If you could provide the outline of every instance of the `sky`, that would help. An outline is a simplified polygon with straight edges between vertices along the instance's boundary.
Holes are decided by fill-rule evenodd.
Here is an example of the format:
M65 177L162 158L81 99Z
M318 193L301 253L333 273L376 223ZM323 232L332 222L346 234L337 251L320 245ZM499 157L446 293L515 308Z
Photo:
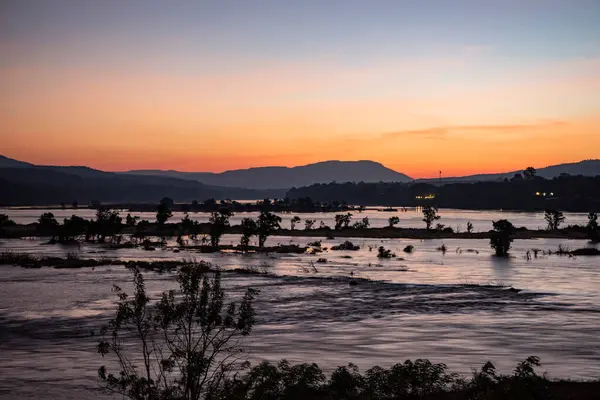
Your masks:
M414 177L450 176L507 171L600 157L600 0L301 0L129 1L115 0L3 0L0 4L0 154L38 164L83 165L110 171L137 169L172 169L186 171L214 171L273 165L296 166L324 160L373 160Z

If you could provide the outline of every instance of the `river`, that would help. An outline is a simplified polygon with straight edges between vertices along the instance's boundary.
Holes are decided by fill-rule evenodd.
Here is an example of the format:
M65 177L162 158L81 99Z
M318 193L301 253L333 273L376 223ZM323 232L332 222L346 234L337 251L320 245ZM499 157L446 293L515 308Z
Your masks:
M361 246L359 251L327 251L317 255L202 254L185 251L174 253L172 248L150 252L139 249L109 250L99 245L83 245L78 248L43 245L44 239L0 239L0 250L62 256L75 250L81 258L105 258L115 260L114 265L92 269L25 269L9 265L0 266L0 398L63 399L110 398L100 391L96 376L96 369L106 362L94 351L98 336L92 336L114 311L113 283L129 289L130 274L117 260L201 258L225 269L254 265L272 273L268 276L224 275L225 288L235 295L248 286L261 289L256 304L258 312L256 328L244 343L251 361L288 359L292 362L317 362L326 372L352 361L364 370L375 365L389 366L407 359L424 358L446 363L453 371L467 374L490 359L502 372L510 372L515 363L530 355L540 356L545 372L553 377L600 378L600 258L544 255L529 260L524 256L529 249L556 250L560 244L572 249L588 246L585 241L552 239L515 240L510 259L502 260L493 257L487 240L448 239L444 240L387 240L351 238L352 242ZM518 226L543 225L543 216L536 214L443 210L440 222L449 224L481 221L482 228L492 219L507 218ZM176 286L172 274L146 273L149 291L153 296ZM314 238L271 237L267 244L288 243L306 244ZM400 258L380 260L376 256L376 247L382 245L394 251ZM400 213L401 221L418 223L418 216L410 212ZM567 214L567 224L582 223L581 215ZM223 244L237 243L238 237L226 234ZM323 239L323 247L340 243L342 239ZM351 273L361 279L356 287L348 284ZM410 255L402 251L410 243L416 248ZM523 290L518 293L504 289L503 284ZM315 263L318 257L327 258L327 264ZM444 253L438 250L443 243L448 250Z

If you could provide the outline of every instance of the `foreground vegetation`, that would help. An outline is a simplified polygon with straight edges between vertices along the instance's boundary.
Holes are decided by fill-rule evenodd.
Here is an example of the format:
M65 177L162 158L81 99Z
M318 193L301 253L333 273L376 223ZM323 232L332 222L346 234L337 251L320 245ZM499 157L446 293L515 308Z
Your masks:
M110 357L118 370L111 372L104 365L98 369L99 377L107 391L133 400L207 399L255 400L338 399L372 400L379 399L516 399L593 399L600 387L600 382L578 382L552 381L536 372L541 360L532 356L517 364L512 374L502 375L489 361L469 379L450 372L445 364L437 364L421 359L397 364L389 368L373 367L361 374L355 365L339 367L328 376L315 364L292 365L284 360L275 365L265 361L252 368L246 360L242 340L251 333L255 323L254 299L261 294L249 287L238 301L229 302L221 286L220 273L204 263L189 263L181 266L178 275L179 290L166 292L158 299L151 299L146 292L143 275L137 267L132 268L134 293L130 296L117 287L113 290L117 297L117 309L114 318L103 328L97 351L104 357Z

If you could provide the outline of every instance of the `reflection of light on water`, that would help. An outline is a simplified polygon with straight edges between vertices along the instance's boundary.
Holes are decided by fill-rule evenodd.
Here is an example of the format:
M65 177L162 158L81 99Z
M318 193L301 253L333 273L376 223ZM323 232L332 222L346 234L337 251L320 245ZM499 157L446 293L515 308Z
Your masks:
M386 366L412 358L425 358L448 363L453 370L465 373L489 360L507 373L524 355L537 354L550 374L585 378L600 374L600 353L589 350L600 348L597 327L600 323L600 257L563 258L552 256L526 261L522 255L529 249L555 250L560 243L571 248L585 247L586 242L554 239L518 240L513 243L512 258L500 260L492 256L489 241L460 239L424 240L348 238L361 247L359 251L326 251L315 255L203 254L187 251L176 254L169 250L149 252L138 249L107 250L102 256L125 259L171 259L194 258L211 262L225 269L268 265L268 271L285 277L223 275L223 285L233 297L240 296L246 286L261 290L257 299L258 325L247 341L253 360L287 358L293 362L317 362L327 370L353 362L364 368L377 364ZM61 381L61 390L69 390L78 378L80 386L95 385L95 371L101 363L94 349L96 337L90 337L114 309L114 294L110 290L114 283L131 292L130 273L121 266L66 270L47 268L31 270L0 265L0 386L15 385L9 378L17 376L44 381ZM0 244L0 249L62 255L63 250L55 246L39 246L40 240L7 240ZM153 299L161 292L175 287L173 275L146 273L146 285ZM498 289L463 286L466 282L478 284L497 282L526 290L519 295ZM266 245L292 242L303 245L315 238L271 237ZM376 250L382 244L404 259L378 259ZM84 244L81 249L81 257L98 257L100 246ZM371 278L352 287L347 284L352 271L355 278ZM322 239L323 247L330 247L347 239ZM238 243L239 236L225 234L224 241ZM406 254L401 250L411 243L416 248L412 254ZM447 248L445 255L437 250L443 242ZM312 261L319 272L307 269ZM328 263L315 263L322 256ZM81 368L91 372L81 377Z

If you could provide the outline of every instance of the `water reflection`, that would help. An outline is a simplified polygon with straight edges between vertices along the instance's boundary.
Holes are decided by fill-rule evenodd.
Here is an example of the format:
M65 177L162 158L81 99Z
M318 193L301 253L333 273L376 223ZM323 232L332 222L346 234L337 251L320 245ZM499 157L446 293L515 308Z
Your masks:
M276 276L245 276L224 274L224 284L231 295L239 295L247 285L260 289L258 326L247 342L253 360L287 358L293 362L317 362L327 370L351 361L362 367L391 364L409 358L430 358L437 362L446 362L454 370L465 373L489 360L506 370L528 354L540 356L547 371L554 376L592 378L600 375L600 337L596 334L600 321L600 257L573 258L544 255L528 260L523 256L529 249L555 250L560 245L576 248L586 246L585 241L550 239L518 240L513 243L512 257L506 260L493 257L488 240L388 240L349 238L361 248L357 251L327 251L317 255L201 254L190 251L175 253L170 249L149 252L138 249L111 250L98 245L83 244L79 250L81 257L104 257L114 259L204 259L227 269L243 266L262 266ZM95 338L90 336L114 309L111 287L114 283L130 291L129 274L123 267L116 265L102 268L66 270L49 268L30 270L0 265L0 387L6 387L23 398L39 398L41 392L50 398L95 398L96 370L101 362L94 348ZM71 248L41 245L42 240L11 240L0 242L0 249L61 256ZM152 297L176 285L172 276L149 273L147 277L148 290ZM374 249L381 244L402 258L379 260ZM274 237L267 244L288 243L305 244L313 239ZM482 286L491 282L511 285L524 291L519 293ZM352 271L357 278L369 279L354 287L347 285ZM326 258L328 263L316 264L317 272L307 269L318 257ZM323 246L330 247L347 239L323 239ZM224 243L237 242L239 237L226 234ZM410 243L416 248L410 255L401 250ZM443 244L448 248L445 254L437 250Z

